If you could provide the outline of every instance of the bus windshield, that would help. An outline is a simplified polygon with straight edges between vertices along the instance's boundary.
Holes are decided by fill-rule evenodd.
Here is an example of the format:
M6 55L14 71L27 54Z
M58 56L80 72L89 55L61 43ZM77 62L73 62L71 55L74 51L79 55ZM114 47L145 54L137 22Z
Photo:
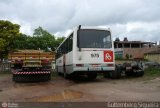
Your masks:
M112 47L111 36L109 31L105 30L101 30L87 29L80 29L78 32L78 41L77 41L78 43L78 47L81 48L110 48Z

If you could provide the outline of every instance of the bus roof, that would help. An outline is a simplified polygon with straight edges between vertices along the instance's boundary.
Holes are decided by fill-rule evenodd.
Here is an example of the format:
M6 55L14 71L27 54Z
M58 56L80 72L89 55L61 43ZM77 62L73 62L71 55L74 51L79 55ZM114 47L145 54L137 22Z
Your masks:
M111 32L110 28L106 29L108 28L104 26L81 26L80 29L89 29L102 30L106 30ZM66 37L58 47L57 46L56 53L59 48L67 39L73 32L76 28L78 31L78 27L80 26L78 26L74 28Z

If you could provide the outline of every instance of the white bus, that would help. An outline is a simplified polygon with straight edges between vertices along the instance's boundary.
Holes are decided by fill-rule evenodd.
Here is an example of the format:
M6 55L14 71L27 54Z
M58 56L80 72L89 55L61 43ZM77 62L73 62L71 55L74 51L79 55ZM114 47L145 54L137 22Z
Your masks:
M115 63L114 54L114 47L111 35L111 33L110 29L95 27L88 27L82 26L80 25L73 30L59 46L56 51L56 70L59 74L63 74L66 79L69 75L86 75L91 79L95 79L97 75L97 73L104 73L104 75L109 75L113 78L119 78L121 73L117 70Z

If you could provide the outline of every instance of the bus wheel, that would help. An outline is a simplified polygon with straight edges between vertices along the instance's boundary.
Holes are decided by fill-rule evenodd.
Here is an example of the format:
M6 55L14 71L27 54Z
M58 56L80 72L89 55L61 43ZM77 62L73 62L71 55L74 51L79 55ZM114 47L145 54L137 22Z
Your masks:
M97 75L97 73L95 72L91 73L88 73L87 75L89 80L92 80L96 79Z
M116 65L115 70L115 71L110 72L110 77L114 79L119 79L121 76L122 71L120 66L118 65Z
M69 79L69 76L65 71L63 75L65 79Z
M57 75L59 76L63 75L59 72L57 72Z

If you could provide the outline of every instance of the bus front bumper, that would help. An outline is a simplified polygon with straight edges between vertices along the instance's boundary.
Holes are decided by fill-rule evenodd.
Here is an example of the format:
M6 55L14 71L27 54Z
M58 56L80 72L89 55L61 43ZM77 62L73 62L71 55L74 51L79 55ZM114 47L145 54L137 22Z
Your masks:
M73 71L95 71L99 72L110 71L114 71L115 69L115 67L75 67L74 66Z

